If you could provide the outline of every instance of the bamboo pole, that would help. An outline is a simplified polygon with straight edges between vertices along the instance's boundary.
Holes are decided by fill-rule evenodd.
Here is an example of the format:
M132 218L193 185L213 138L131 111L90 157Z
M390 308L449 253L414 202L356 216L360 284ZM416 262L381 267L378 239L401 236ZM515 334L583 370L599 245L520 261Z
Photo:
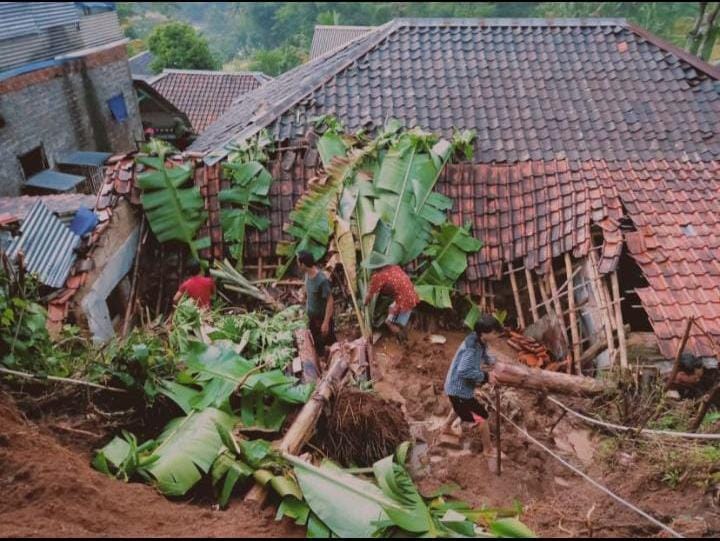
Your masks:
M511 262L508 262L508 266L510 270L510 278L514 299L516 309L518 318L518 323L523 330L526 326L522 306L518 289L517 281L515 273L513 270L513 266Z
M130 322L134 309L136 297L136 291L138 284L138 280L139 266L142 252L142 248L146 238L144 238L145 228L145 216L143 213L138 236L138 243L136 249L134 260L134 266L129 299L124 316L123 326L120 337L125 338L129 330Z
M545 284L542 276L539 276L538 281L542 300L543 300L542 304L545 309L546 314L551 314L552 308Z
M318 384L312 396L303 407L279 444L278 449L281 453L296 455L310 438L325 406L331 398L334 392L341 383L348 370L350 357L349 349L346 344L338 344L332 353L330 367ZM256 484L248 493L245 498L245 502L250 502L262 506L267 499L268 491L266 487Z
M575 303L575 298L574 291L571 283L568 288L568 296L569 314L571 335L573 351L573 356L575 367L576 374L582 374L582 373L579 361L581 356L581 347ZM565 252L564 256L566 271L569 280L572 281L573 277L572 261L569 253Z
M720 383L718 383L708 394L704 400L697 415L694 420L690 428L691 432L696 432L702 423L708 410L710 406L714 401L716 396L720 393Z
M533 322L537 322L539 319L538 309L536 301L536 295L532 275L529 269L525 268L525 272L527 287L531 305L531 313L533 318Z
M588 268L588 273L591 277L591 285L595 297L599 306L607 305L607 300L604 298L601 286L599 273L597 267L597 258L594 252L590 251L589 257L586 261ZM601 322L605 330L608 347L609 357L613 363L615 356L615 350L613 334L613 330L611 325L611 321L608 316L609 312L609 308L606 310L599 310Z
M495 398L496 420L495 429L496 437L497 475L500 476L501 474L501 402L500 391L499 387L495 387Z
M617 271L615 271L611 274L611 278L613 297L613 301L615 304L616 324L620 353L621 368L625 371L628 367L628 362L626 338L622 313L622 308L620 302L620 291Z
M679 369L681 357L687 343L694 318L691 316L688 320L680 343L678 347L674 361L673 368L664 388L665 392L667 392L673 383Z

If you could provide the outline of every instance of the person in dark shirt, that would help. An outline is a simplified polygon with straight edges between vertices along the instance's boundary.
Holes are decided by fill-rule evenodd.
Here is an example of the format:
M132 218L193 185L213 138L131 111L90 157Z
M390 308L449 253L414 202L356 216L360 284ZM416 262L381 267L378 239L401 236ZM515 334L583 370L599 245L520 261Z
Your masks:
M216 287L213 277L207 277L203 275L201 266L198 262L193 261L188 269L191 276L182 283L179 288L173 299L175 305L185 295L194 300L200 308L208 309L211 307L211 303Z
M495 381L490 370L496 361L489 351L483 336L497 329L498 324L494 317L489 315L483 315L476 324L473 332L467 336L457 351L447 374L443 390L450 400L453 409L444 424L444 432L450 433L453 422L459 417L462 423L470 423L479 428L483 446L483 451L486 456L491 456L492 450L489 428L487 421L489 416L485 407L474 396L476 387Z
M306 300L306 311L309 322L309 329L312 335L316 351L319 356L324 356L326 346L332 345L336 340L334 326L334 301L331 291L331 284L326 275L318 268L312 255L306 251L299 251L297 259L299 267L305 276Z

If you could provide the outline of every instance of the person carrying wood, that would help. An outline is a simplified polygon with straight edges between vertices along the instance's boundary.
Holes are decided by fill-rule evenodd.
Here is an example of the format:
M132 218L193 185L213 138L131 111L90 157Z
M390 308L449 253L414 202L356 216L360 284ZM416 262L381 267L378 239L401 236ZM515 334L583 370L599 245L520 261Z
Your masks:
M488 421L489 415L486 408L474 397L476 388L488 382L495 383L494 377L491 370L496 361L489 351L483 336L498 329L497 319L490 315L483 315L476 324L473 332L467 336L457 351L447 374L444 386L444 391L452 405L452 409L443 426L443 433L448 434L453 434L452 425L459 416L461 423L461 436L464 423L469 423L479 428L484 454L488 457L493 456Z
M393 300L388 311L388 316L385 322L387 326L395 335L399 335L404 328L406 328L413 310L420 300L408 275L397 265L388 265L379 268L372 276L368 290L364 300L365 305L369 304L373 297L378 294L390 296Z
M211 306L211 302L216 289L214 278L204 276L201 265L197 261L193 261L190 265L188 269L190 276L180 286L173 299L173 303L177 304L184 295L192 299L200 308L209 309Z
M306 251L299 251L297 258L299 267L305 276L306 302L306 311L309 321L309 327L318 356L325 356L325 348L336 342L334 323L334 301L331 291L331 284L325 273L318 268L312 254Z

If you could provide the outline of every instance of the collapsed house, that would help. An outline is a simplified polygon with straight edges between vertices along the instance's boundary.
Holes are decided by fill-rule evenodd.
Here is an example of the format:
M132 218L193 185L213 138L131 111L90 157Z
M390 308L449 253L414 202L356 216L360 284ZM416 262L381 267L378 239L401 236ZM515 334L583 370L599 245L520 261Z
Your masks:
M205 131L189 149L205 156L207 201L213 229L213 211L220 210L216 195L217 165L226 157L228 147L267 129L278 143L271 170L274 175L270 229L263 233L253 232L245 254L266 269L272 262L291 209L319 168L318 155L312 144L313 118L334 114L349 131L378 129L389 117L448 137L454 129L475 129L477 134L473 161L448 165L438 188L458 202L451 212L455 224L472 223L474 235L486 244L471 260L464 285L488 310L507 305L520 326L528 325L549 312L562 322L576 356L604 339L608 345L605 362L627 362L623 321L634 330L653 329L661 357L674 358L688 318L696 318L685 350L697 357L715 357L720 331L720 268L717 263L718 159L720 149L717 116L720 111L720 71L624 20L474 20L396 20L364 34L252 92Z

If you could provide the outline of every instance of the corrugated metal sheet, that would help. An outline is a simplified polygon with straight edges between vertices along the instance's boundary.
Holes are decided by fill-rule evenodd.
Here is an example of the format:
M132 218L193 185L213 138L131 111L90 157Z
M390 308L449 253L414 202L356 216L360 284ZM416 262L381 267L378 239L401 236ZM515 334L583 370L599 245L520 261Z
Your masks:
M0 2L0 40L3 40L36 33L49 28L78 22L79 18L78 10L73 2Z
M98 167L102 166L105 162L112 154L107 152L85 151L73 151L59 156L56 160L56 164L70 165L87 166Z
M80 32L84 48L94 47L120 40L124 38L117 15L114 11L110 11L87 16L80 19Z
M85 180L84 176L72 175L52 170L45 170L27 179L25 186L26 187L62 193L71 191L79 184Z
M4 39L3 24L8 28L12 28L11 24L4 20L3 7L0 5L0 72L13 69L35 61L46 60L75 51L105 45L123 39L123 34L118 22L117 15L114 11L94 14L74 19L63 24L48 26L43 25L51 24L49 20L40 24L34 24L35 29L31 33L29 19L21 23L26 30L16 30L12 39ZM58 17L57 21L64 20Z
M331 26L317 25L314 31L310 55L311 60L348 43L354 39L364 35L375 29L375 27L363 26Z
M69 274L76 257L74 249L80 244L80 238L75 234L52 213L44 203L38 201L33 207L21 227L21 235L12 244L7 252L11 261L15 260L19 252L24 253L24 263L27 270L37 275L40 282L48 286L58 288L64 284Z

